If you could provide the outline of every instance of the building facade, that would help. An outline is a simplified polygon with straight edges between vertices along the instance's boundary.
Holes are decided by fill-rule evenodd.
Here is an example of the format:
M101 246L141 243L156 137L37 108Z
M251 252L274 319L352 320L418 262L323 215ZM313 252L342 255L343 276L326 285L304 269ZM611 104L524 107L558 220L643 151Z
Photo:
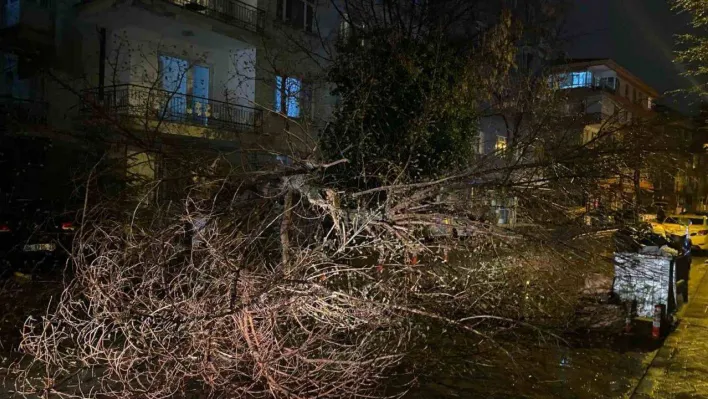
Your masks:
M169 166L160 159L167 151L188 149L219 154L233 164L251 167L296 157L307 157L315 147L316 133L326 122L333 106L321 61L330 49L328 43L337 39L341 17L339 11L328 2L305 0L146 0L125 1L104 0L7 0L2 7L0 35L3 75L0 90L6 152L12 151L14 136L40 137L53 143L68 142L73 146L94 146L99 140L115 159L124 159L127 170L158 179L170 173Z
M538 66L522 63L529 49L521 48L520 73L527 83L539 78L548 80L541 84L549 88L547 93L536 93L537 99L548 98L545 110L553 115L553 120L569 122L556 122L555 129L564 130L554 133L536 125L531 114L518 107L504 109L480 120L480 137L479 154L492 162L499 162L500 157L512 157L517 162L516 154L508 154L521 148L534 147L532 138L541 135L559 136L553 139L556 145L591 147L602 135L620 141L624 131L656 117L654 105L659 93L629 71L610 59L571 60L543 68L544 57L536 58ZM578 199L577 207L582 207L588 212L598 208L615 211L643 208L648 209L657 201L654 183L660 181L646 167L628 167L617 172L616 177L602 180L595 189ZM526 157L542 157L542 152L525 150ZM537 175L526 179L544 181L543 176ZM626 154L627 164L633 164L632 154Z
M557 89L567 91L565 110L569 115L581 115L582 134L579 139L579 145L591 146L595 143L611 140L622 142L625 138L627 130L642 123L655 118L654 105L659 93L629 71L610 59L591 59L589 60L572 60L558 67L558 71L552 78L551 84ZM643 160L632 158L637 154L620 154L627 162L627 166L616 172L616 176L601 181L596 189L585 198L586 212L601 209L606 211L633 212L656 212L655 183L659 180Z

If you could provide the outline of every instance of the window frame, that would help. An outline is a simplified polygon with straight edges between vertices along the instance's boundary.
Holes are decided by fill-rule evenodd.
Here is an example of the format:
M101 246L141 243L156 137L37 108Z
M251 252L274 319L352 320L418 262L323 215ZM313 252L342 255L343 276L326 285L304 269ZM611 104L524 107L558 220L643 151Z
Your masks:
M313 114L313 93L314 89L310 83L301 76L293 75L275 75L274 100L274 111L291 119L297 120L302 119L311 119ZM288 98L293 98L297 102L298 110L298 115L289 115L288 102ZM288 93L288 79L295 79L299 84L299 89L296 94Z
M199 67L206 68L208 72L208 78L207 95L206 97L196 96L202 98L211 99L213 92L212 88L214 73L214 68L209 64L201 62L197 62L192 59L187 58L167 52L158 52L157 56L158 56L157 68L158 78L160 81L160 89L167 91L162 85L163 72L160 57L168 57L173 58L187 62L187 72L184 76L186 88L186 96L196 97L193 93L194 85L194 67Z
M317 0L278 0L276 3L276 18L282 22L290 25L299 30L309 33L315 33L314 23L317 5ZM303 3L302 15L303 19L301 22L302 26L298 26L298 23L288 18L287 16L289 8L289 4L294 1L299 1ZM309 7L310 15L308 19L308 7Z
M573 71L565 73L559 74L558 85L559 89L568 89L581 88L585 87L588 88L592 87L594 79L592 71L584 70L586 71Z
M211 112L209 102L212 98L213 93L212 89L214 69L211 65L167 52L158 52L157 56L158 60L158 67L157 71L160 84L159 88L164 91L170 93L169 101L179 101L179 96L184 96L183 100L184 104L178 106L184 108L184 113L177 115L176 119L184 119L188 114L192 116L187 118L202 125L208 125L211 115L206 114ZM183 76L185 88L185 93L181 93L167 89L163 85L164 82L163 57L184 61L187 63L187 67L186 72ZM198 96L194 94L195 82L194 72L196 67L205 68L207 71L208 80L206 88L207 96ZM199 116L195 111L197 101L205 110L205 114ZM168 115L161 115L168 120L176 117ZM168 111L171 106L168 105Z
M608 90L614 93L619 90L620 82L618 77L612 76L607 76L605 77L601 77L597 78L597 84L598 88Z

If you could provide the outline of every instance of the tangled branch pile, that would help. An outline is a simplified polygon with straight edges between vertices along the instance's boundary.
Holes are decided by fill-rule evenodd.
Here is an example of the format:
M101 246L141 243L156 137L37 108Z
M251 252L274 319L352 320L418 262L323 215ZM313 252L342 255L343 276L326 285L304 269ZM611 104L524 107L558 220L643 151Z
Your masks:
M356 207L342 208L343 199L330 190L314 188L316 173L256 181L225 179L195 188L176 204L141 207L125 213L109 212L105 206L88 213L74 247L74 275L54 310L47 317L26 322L21 348L34 360L18 378L18 392L63 394L78 397L161 397L200 395L251 397L365 397L377 394L392 369L402 367L431 324L444 325L474 334L480 340L490 339L494 328L505 330L519 319L519 305L535 288L521 282L530 274L520 272L525 262L473 262L464 256L445 262L439 244L425 244L412 226L428 224L434 214L401 211L423 207L424 198L390 195L375 212L356 212ZM468 243L475 248L495 247L491 241L513 240L480 223L467 227L477 229ZM414 254L421 256L418 263L409 261ZM538 311L526 306L527 316Z

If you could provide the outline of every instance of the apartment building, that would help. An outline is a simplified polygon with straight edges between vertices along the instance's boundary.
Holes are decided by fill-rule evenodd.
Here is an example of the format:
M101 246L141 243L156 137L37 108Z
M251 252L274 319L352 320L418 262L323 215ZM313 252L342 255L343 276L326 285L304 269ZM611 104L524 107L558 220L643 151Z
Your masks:
M552 77L552 84L561 90L568 90L569 94L566 109L570 114L578 111L587 115L585 119L586 125L583 134L583 142L588 142L596 135L603 124L611 123L615 125L623 125L630 124L635 119L644 119L653 117L653 107L658 94L653 88L611 59L595 59L591 60L572 60L557 68L563 71Z
M626 69L611 59L588 59L586 60L570 60L556 68L556 74L551 77L549 81L556 89L566 91L567 97L564 112L578 118L582 132L578 140L581 145L590 145L601 134L608 134L615 139L621 139L623 130L634 123L656 118L655 101L659 95L656 90ZM656 207L656 190L655 183L660 184L658 175L652 175L649 169L643 167L639 170L626 170L616 177L601 182L598 192L585 200L588 211L597 208L618 210L627 209L638 206L648 210ZM627 154L628 160L633 154Z
M569 145L589 145L601 132L616 131L615 136L620 135L622 130L634 122L655 117L654 104L658 94L652 87L611 59L570 60L542 71L543 57L535 58L538 66L534 68L533 61L524 63L527 54L531 54L527 48L521 48L519 61L519 75L527 75L530 79L547 76L549 89L563 97L562 105L556 112L561 116L566 114L570 123L558 128L566 130L562 135ZM523 110L511 109L501 109L496 114L480 119L479 154L491 162L503 162L504 156L509 156L507 148L514 148L516 141L523 141L528 132L529 121ZM619 176L602 182L595 193L582 200L587 210L601 208L618 210L629 207L637 197L633 171L628 170ZM639 170L639 188L644 207L650 208L655 199L654 180L648 170ZM501 209L513 209L514 198L502 195L495 202L502 204ZM543 181L542 176L532 177L527 180ZM535 152L525 155L534 157Z
M126 157L128 169L156 177L170 172L156 156L167 148L184 148L224 154L234 163L256 165L287 160L286 156L305 156L314 146L314 137L331 112L332 102L319 59L325 55L327 41L336 39L340 21L339 12L329 3L310 0L52 0L5 0L1 9L0 48L4 78L0 83L0 98L5 138L15 135L40 136L53 142L70 140L83 145L86 137L105 135L114 157ZM104 133L116 124L121 135L111 135ZM141 145L125 140L125 136L137 138Z
M702 104L699 112L688 124L683 118L682 123L685 127L686 140L689 144L688 152L682 163L678 174L672 183L677 194L676 209L680 211L708 213L708 175L706 171L708 167L708 104Z

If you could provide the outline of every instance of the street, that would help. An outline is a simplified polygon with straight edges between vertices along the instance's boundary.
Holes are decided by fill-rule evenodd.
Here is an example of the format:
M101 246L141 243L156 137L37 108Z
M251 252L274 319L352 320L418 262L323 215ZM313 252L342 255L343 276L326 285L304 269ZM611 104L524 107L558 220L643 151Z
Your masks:
M635 399L658 398L666 399L673 398L708 398L708 277L706 273L708 266L705 262L706 258L694 258L692 265L689 292L690 303L680 311L678 328L666 339L663 345L656 353L644 376L639 382L634 392L630 397Z

